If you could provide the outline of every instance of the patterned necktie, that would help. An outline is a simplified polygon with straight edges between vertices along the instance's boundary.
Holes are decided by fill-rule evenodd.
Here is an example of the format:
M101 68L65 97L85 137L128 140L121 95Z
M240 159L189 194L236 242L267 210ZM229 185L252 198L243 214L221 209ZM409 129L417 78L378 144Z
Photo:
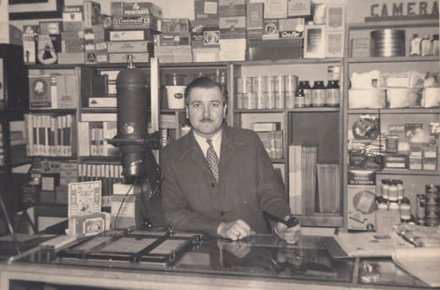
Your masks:
M206 158L208 162L210 168L213 174L217 181L218 181L219 175L219 160L217 155L214 149L211 139L208 139L206 140L209 146L208 150L207 151Z

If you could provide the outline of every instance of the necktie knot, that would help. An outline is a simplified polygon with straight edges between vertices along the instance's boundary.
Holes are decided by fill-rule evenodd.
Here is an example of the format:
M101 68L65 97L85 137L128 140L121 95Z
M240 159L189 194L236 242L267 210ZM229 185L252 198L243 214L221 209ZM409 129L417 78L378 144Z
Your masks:
M217 181L218 181L219 175L219 160L217 155L214 149L211 139L208 139L206 140L209 146L207 152L206 157L209 167Z

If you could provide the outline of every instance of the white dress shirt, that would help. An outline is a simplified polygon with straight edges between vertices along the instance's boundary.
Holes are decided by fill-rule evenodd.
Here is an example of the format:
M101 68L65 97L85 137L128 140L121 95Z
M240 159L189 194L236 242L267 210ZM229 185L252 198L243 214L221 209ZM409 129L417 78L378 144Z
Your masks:
M221 143L222 137L222 130L220 130L220 131L210 138L212 141L213 146L219 160L220 160ZM194 130L194 134L195 138L199 145L205 157L206 157L209 146L205 137L203 137L199 136Z

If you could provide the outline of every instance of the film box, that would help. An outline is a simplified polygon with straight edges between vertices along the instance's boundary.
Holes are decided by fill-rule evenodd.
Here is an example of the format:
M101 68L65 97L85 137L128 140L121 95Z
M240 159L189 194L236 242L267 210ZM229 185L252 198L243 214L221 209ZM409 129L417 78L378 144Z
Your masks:
M264 3L249 3L247 7L247 15L246 19L247 23L246 27L247 31L247 38L253 40L262 40L263 33L264 17L263 13Z
M278 23L279 35L280 38L303 38L303 33L305 25L305 19L300 17L298 18L279 19Z
M161 29L159 23L159 19L153 16L149 15L139 15L135 16L112 16L112 25L113 29L117 29L121 30L128 29L126 30L135 29L148 29L156 31L160 31Z
M23 28L23 51L24 63L27 64L35 64L36 62L36 38L39 32L39 26L37 25L24 25Z
M309 0L288 0L287 7L287 17L310 16L311 14L311 1Z
M217 19L219 15L218 14L218 0L195 0L194 2L195 16L196 21L197 20L210 19Z
M272 18L276 18L278 19L283 18L287 18L288 15L287 10L288 6L287 4L288 0L265 0L264 3L264 17L265 19Z
M150 53L141 52L139 53L109 53L109 62L112 63L127 63L127 59L128 55L132 55L133 63L148 63L149 61Z
M376 176L375 171L363 170L349 170L348 173L348 184L353 185L375 185L376 183Z
M47 35L60 35L62 30L62 22L60 21L41 21L39 22L40 34Z
M161 33L158 37L158 45L161 46L186 46L191 45L191 34L189 33L175 33L171 34L165 33Z
M161 19L163 18L162 8L152 3L148 2L136 2L132 3L118 2L111 2L111 15L114 16L152 16Z
M220 39L237 39L246 38L246 16L236 16L232 17L219 17Z
M246 0L219 0L218 13L218 17L222 17L246 16Z
M264 19L263 36L263 40L270 40L279 39L279 20L277 19Z
M122 41L120 42L108 42L107 45L107 51L110 53L120 52L124 53L135 52L152 52L154 48L154 46L153 42L147 41Z
M63 31L78 31L83 29L83 6L64 6L62 16L63 14Z
M366 57L370 57L370 39L368 38L353 38L351 41L351 57L354 58Z
M61 51L64 53L79 52L83 52L85 49L84 32L82 31L64 31L62 32L61 33Z
M162 19L161 24L161 32L164 33L174 33L178 34L183 33L189 33L190 31L190 23L189 19L185 18L179 19L173 18L175 19Z
M105 41L143 41L147 40L150 41L154 41L154 39L153 35L150 30L146 29L144 30L105 30Z
M94 25L100 24L101 7L99 3L92 1L85 1L83 2L84 12L84 28L90 28Z
M376 202L375 197L376 187L373 185L348 185L348 211L347 228L350 230L365 231L370 230L374 230L376 227Z

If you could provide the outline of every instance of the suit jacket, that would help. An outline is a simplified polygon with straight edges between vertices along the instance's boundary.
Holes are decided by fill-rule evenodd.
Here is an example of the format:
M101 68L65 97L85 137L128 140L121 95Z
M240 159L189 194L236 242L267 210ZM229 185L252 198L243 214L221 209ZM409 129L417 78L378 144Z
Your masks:
M254 231L261 233L267 233L269 229L262 213L263 209L282 218L291 212L285 196L282 181L274 170L266 151L259 137L254 131L224 126L222 132L222 137L219 167L219 181L217 182L209 167L205 157L192 132L165 147L162 155L161 162L164 178L162 185L162 206L166 220L170 226L180 230L203 231L215 236L218 225L222 222L228 222L241 219L248 223Z

